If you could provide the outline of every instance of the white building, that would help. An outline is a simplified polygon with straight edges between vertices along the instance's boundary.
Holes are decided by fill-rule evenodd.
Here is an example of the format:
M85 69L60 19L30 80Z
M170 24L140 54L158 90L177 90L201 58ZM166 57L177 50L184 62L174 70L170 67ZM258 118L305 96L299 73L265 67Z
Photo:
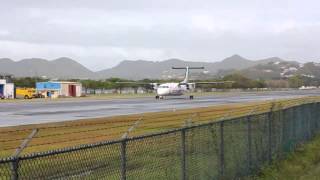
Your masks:
M14 84L12 83L8 83L6 79L0 79L0 98L3 99L14 99L15 95Z

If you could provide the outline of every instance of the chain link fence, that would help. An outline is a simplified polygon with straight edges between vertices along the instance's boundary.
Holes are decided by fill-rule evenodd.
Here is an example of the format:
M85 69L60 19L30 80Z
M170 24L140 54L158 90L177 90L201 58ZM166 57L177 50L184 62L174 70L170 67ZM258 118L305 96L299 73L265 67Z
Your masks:
M320 103L316 102L284 109L274 106L270 112L259 114L251 114L247 116L198 125L194 125L170 131L142 136L81 146L70 148L9 158L0 160L0 179L74 179L120 179L124 180L159 179L233 179L256 173L262 167L277 159L283 158L298 145L310 140L320 128Z

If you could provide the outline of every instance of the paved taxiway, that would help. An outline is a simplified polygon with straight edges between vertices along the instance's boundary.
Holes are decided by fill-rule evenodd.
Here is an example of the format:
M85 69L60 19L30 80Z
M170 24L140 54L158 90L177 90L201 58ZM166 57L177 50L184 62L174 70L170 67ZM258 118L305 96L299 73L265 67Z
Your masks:
M296 91L278 91L254 93L232 93L224 95L202 96L197 97L193 100L190 100L184 97L169 98L165 100L156 100L151 97L144 98L100 100L84 99L70 100L48 101L22 102L6 103L0 103L0 127L20 125L63 121L81 119L102 117L149 112L164 111L175 109L202 107L214 105L266 100L307 96L316 95L320 95L320 90L298 90Z

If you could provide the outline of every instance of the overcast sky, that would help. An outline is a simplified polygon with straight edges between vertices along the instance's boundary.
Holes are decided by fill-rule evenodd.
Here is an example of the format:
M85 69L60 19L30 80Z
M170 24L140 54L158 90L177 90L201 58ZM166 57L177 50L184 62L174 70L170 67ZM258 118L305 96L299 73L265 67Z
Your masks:
M250 59L257 59L276 56L286 59L302 61L320 61L320 2L315 0L204 0L84 0L1 0L0 11L0 57L6 57L18 60L25 58L37 57L49 59L53 59L64 56L72 58L93 70L99 70L111 67L125 59L134 60L138 59L155 60L162 60L170 58L178 58L196 61L218 61L235 53Z

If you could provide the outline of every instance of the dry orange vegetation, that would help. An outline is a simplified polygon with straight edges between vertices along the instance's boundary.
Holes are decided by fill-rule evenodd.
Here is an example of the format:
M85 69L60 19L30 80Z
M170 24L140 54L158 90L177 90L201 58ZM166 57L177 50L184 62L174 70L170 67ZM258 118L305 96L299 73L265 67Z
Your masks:
M268 101L216 106L181 110L131 115L81 120L37 125L30 125L4 128L0 128L0 157L10 156L26 137L31 133L34 128L38 128L39 132L32 140L27 148L22 153L38 152L84 144L99 142L100 141L113 140L121 138L127 132L130 127L135 126L134 130L127 135L131 136L135 136L169 130L182 127L187 125L198 124L220 120L226 118L238 117L254 113L259 113L269 111L273 108L284 108L310 102L320 101L320 97L307 97L303 98L299 98L282 100L275 102Z

